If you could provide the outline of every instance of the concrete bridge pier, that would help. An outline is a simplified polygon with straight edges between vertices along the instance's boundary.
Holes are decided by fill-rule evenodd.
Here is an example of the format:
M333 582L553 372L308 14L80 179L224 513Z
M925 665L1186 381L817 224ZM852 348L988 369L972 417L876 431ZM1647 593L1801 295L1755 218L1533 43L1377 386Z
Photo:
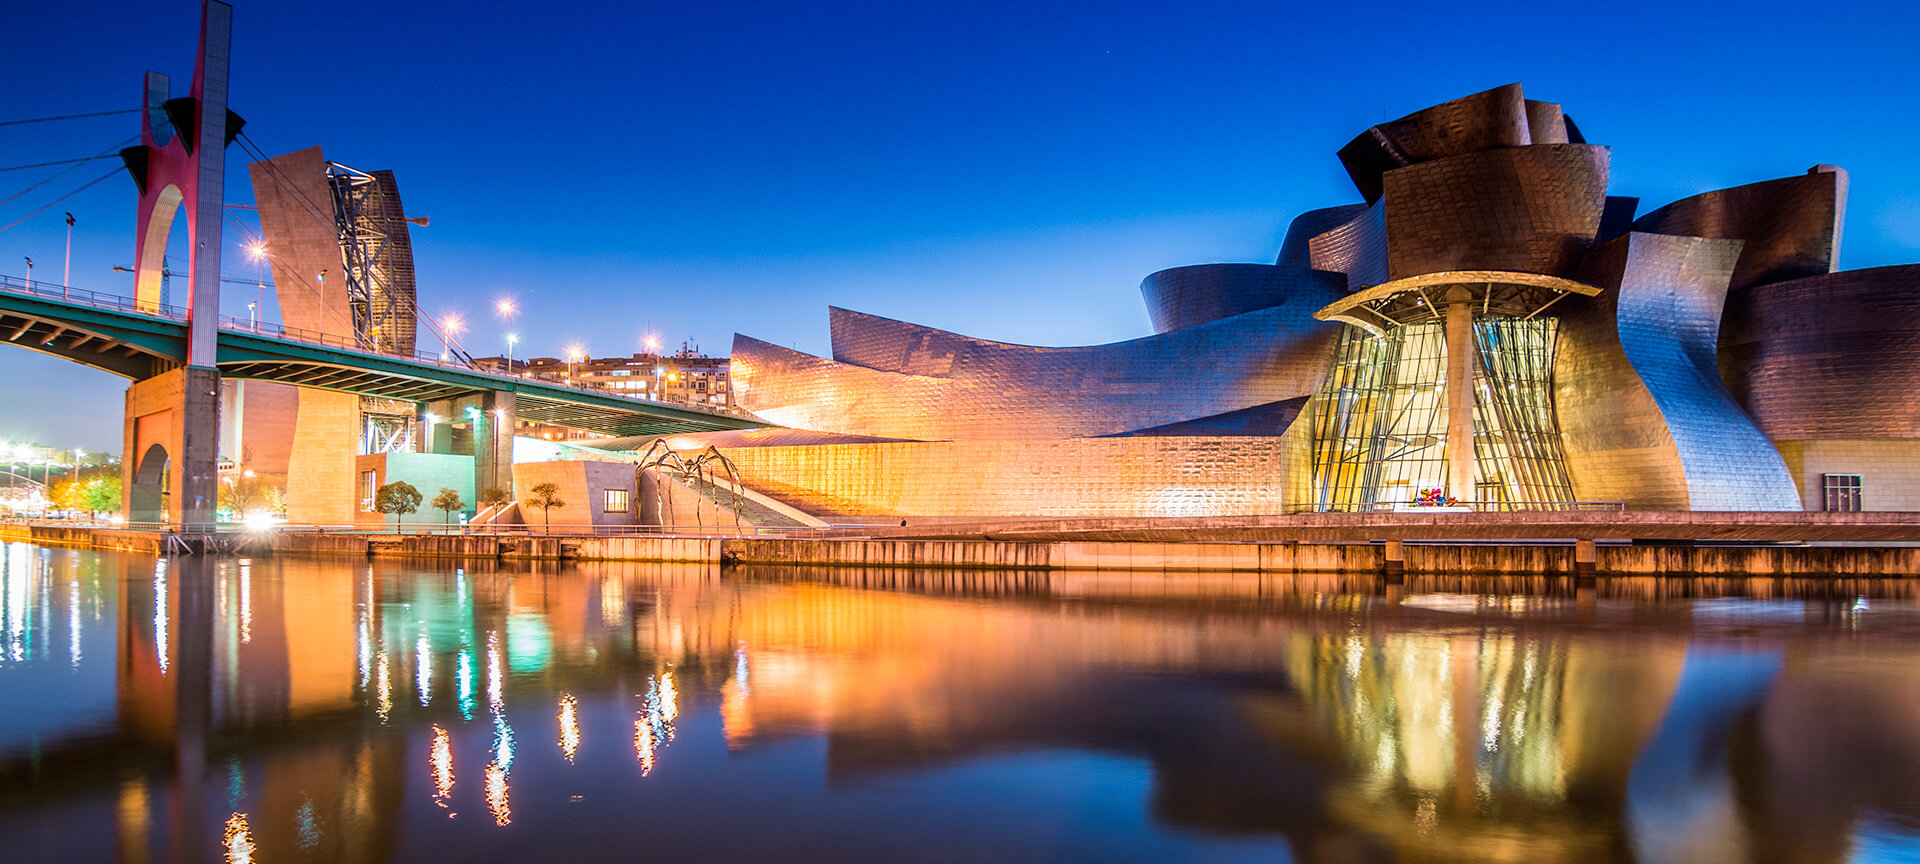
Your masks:
M1397 540L1386 540L1383 545L1384 552L1383 559L1383 577L1390 583L1396 583L1404 580L1405 568L1404 542Z
M1577 585L1592 585L1597 571L1597 546L1595 540L1585 539L1576 539L1574 546L1574 573Z
M513 494L512 479L514 429L516 425L516 394L509 391L494 391L480 395L478 411L473 416L473 447L476 495L482 494L489 489L497 488Z
M213 368L183 367L132 384L127 391L123 438L123 511L131 522L211 523L217 518L219 425L220 421L220 372Z

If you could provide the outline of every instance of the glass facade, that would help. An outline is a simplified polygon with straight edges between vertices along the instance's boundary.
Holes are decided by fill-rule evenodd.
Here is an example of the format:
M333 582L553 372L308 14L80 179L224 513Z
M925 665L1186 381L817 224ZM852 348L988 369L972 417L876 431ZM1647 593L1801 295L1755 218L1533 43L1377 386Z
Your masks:
M1329 378L1313 404L1311 457L1315 511L1346 511L1411 508L1426 490L1439 489L1480 509L1555 509L1573 504L1573 497L1552 405L1552 367L1557 329L1556 319L1489 316L1473 321L1475 360L1473 370L1475 489L1446 489L1448 423L1445 328L1438 319L1402 325L1382 335L1351 326L1343 331Z

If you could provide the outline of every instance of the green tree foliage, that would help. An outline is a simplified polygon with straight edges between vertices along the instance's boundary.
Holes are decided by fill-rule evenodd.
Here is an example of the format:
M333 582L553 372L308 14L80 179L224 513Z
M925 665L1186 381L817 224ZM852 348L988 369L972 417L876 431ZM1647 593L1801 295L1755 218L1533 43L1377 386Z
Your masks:
M413 486L402 481L396 481L379 487L376 493L374 508L377 512L394 515L396 531L399 530L400 516L416 512L423 499L423 495Z
M240 476L222 482L219 491L219 507L233 518L240 518L256 512L266 512L284 516L285 504L285 492L283 483L268 478Z
M76 476L71 476L55 484L50 491L50 500L54 506L62 509L92 513L117 512L121 506L122 486L117 466L97 466L84 469Z
M512 502L512 495L507 491L497 487L491 487L482 491L479 496L479 504L483 507L500 507Z
M464 510L467 505L461 498L457 490L443 487L429 505L444 512L444 522L450 526L451 511Z
M542 509L546 532L551 534L550 509L564 507L566 503L558 497L558 485L551 482L536 484L530 489L531 495L522 502L524 506Z

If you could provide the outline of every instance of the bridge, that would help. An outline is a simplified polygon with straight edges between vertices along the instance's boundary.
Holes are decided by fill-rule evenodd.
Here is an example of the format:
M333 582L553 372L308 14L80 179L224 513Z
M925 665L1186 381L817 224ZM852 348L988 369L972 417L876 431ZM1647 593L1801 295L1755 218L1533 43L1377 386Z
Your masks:
M752 417L638 399L595 388L480 370L426 353L403 355L373 351L342 337L220 315L215 364L223 378L266 381L425 404L490 393L515 393L517 419L619 436L651 435L759 428L769 425ZM185 366L189 313L177 307L0 275L0 338L13 345L56 356L138 382Z

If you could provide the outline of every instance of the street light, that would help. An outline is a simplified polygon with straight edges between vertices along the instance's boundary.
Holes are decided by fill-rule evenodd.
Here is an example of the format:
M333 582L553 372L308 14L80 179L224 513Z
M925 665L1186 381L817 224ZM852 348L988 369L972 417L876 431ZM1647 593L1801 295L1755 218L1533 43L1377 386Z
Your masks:
M70 294L71 243L73 230L76 220L72 212L65 212L65 222L67 226L64 269L63 270L63 299L67 298Z
M518 311L512 300L508 299L497 300L496 308L497 312L506 319L509 332L507 336L509 347L506 359L507 371L511 375L511 345L518 340L512 332L514 318Z
M462 330L462 323L458 315L449 315L442 319L441 325L443 341L442 361L450 360L451 344L455 341L453 337Z
M582 346L575 344L567 347L567 359L569 364L568 373L568 378L571 383L576 375L575 364L579 363L584 357L584 352Z

